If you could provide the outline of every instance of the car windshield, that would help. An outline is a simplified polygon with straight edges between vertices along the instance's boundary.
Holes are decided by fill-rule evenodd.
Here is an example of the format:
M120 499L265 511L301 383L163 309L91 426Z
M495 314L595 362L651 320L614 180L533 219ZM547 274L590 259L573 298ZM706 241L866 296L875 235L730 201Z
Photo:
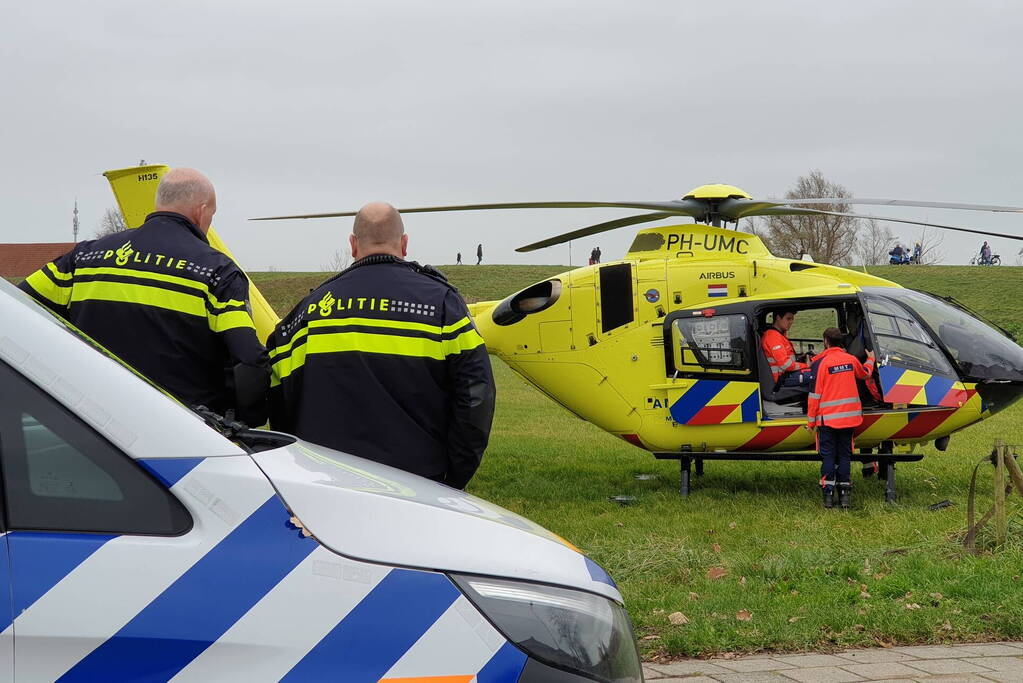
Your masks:
M1003 333L991 327L967 312L928 294L907 289L865 288L874 293L896 300L913 311L933 332L953 357L964 375L969 378L994 380L1023 381L1023 349Z

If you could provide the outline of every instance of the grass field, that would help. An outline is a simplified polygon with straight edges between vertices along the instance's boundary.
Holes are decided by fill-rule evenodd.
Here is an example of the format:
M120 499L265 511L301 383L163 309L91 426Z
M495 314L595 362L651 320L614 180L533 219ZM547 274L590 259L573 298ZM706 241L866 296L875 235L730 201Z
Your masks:
M848 512L821 510L814 464L801 463L711 463L687 500L677 496L678 464L661 461L566 413L495 360L499 397L490 447L470 491L534 519L581 546L619 581L647 658L763 650L792 651L860 645L1023 638L1023 503L1011 499L1010 541L1004 548L989 549L979 555L966 554L960 547L970 472L997 437L1023 445L1023 406L1016 406L955 436L944 454L927 447L923 461L898 468L899 503L890 507L882 504L882 481L860 479L854 466L854 509ZM953 296L998 323L1023 333L1023 277L1019 268L936 267L871 267L870 272L916 288ZM566 269L562 266L441 266L469 301L497 299ZM284 313L328 276L327 273L253 273L253 278L278 312ZM622 508L608 499L621 493L637 497L634 505ZM985 502L990 495L990 467L983 471ZM932 512L926 506L945 499L954 505ZM672 614L681 613L687 623L672 623ZM636 480L636 474L654 474L653 480Z
M1011 542L1005 547L976 556L962 552L957 539L965 524L966 493L972 467L998 436L1011 443L1023 443L1023 409L1019 405L953 437L947 452L926 448L924 461L898 468L899 503L884 506L882 481L861 480L854 465L854 510L847 512L821 510L815 465L803 463L710 463L688 500L677 496L677 463L661 462L563 411L495 360L499 397L491 445L470 491L534 519L582 547L609 570L621 586L647 658L709 654L728 651L801 650L860 645L1023 638L1023 515L1011 516ZM1018 268L881 267L870 272L939 294L950 293L1001 324L1023 327L1023 279ZM565 267L441 266L469 300L500 298ZM275 306L282 312L325 278L325 274L265 273L252 276ZM608 499L620 493L637 497L636 504L622 508ZM944 499L954 505L932 513L926 506ZM982 475L986 497L991 492L989 467ZM668 617L679 611L688 623L673 625ZM640 473L656 475L651 481L636 480Z

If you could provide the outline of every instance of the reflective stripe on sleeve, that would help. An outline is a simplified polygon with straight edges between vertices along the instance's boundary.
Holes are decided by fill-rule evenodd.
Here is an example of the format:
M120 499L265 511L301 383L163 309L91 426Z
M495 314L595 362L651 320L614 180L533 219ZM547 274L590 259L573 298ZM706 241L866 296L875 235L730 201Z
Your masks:
M47 300L59 306L67 306L70 301L73 289L69 286L63 286L56 283L41 269L28 276L25 281L34 291Z
M781 370L786 370L791 367L794 363L794 359L790 357L787 361L780 366Z
M73 273L65 273L59 270L54 262L48 262L45 266L51 276L55 279L61 281L69 281L73 279Z
M228 311L216 314L212 314L208 316L208 321L210 329L214 332L224 332L231 329L246 328L255 329L255 325L248 311L243 310L239 311Z
M810 399L820 399L820 394L816 393L810 393L809 396Z

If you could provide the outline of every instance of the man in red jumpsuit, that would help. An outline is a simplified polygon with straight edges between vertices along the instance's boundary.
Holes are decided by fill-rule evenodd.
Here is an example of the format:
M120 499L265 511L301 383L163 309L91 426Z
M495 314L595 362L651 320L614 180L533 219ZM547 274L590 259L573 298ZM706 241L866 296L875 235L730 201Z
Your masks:
M797 360L793 347L787 336L789 330L794 322L795 312L789 308L773 311L773 324L762 336L762 348L768 362L776 388L787 387L804 387L808 392L812 377L808 364Z
M837 486L840 507L849 508L851 489L850 472L855 430L863 421L857 381L869 379L874 369L874 354L867 351L867 361L862 364L844 349L845 336L839 329L832 327L825 330L823 337L825 350L813 359L814 387L809 396L807 429L817 430L818 451L822 459L821 480L825 508L834 506L834 494Z

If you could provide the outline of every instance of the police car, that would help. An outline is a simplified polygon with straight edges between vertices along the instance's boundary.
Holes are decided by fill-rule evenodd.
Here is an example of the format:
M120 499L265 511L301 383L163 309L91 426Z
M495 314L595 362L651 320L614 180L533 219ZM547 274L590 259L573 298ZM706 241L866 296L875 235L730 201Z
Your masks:
M0 441L4 507L0 573L0 680L300 680L476 682L537 681L641 681L640 661L621 594L606 572L567 542L526 519L470 495L394 469L272 432L242 429L211 414L200 416L163 394L8 283L0 280Z

